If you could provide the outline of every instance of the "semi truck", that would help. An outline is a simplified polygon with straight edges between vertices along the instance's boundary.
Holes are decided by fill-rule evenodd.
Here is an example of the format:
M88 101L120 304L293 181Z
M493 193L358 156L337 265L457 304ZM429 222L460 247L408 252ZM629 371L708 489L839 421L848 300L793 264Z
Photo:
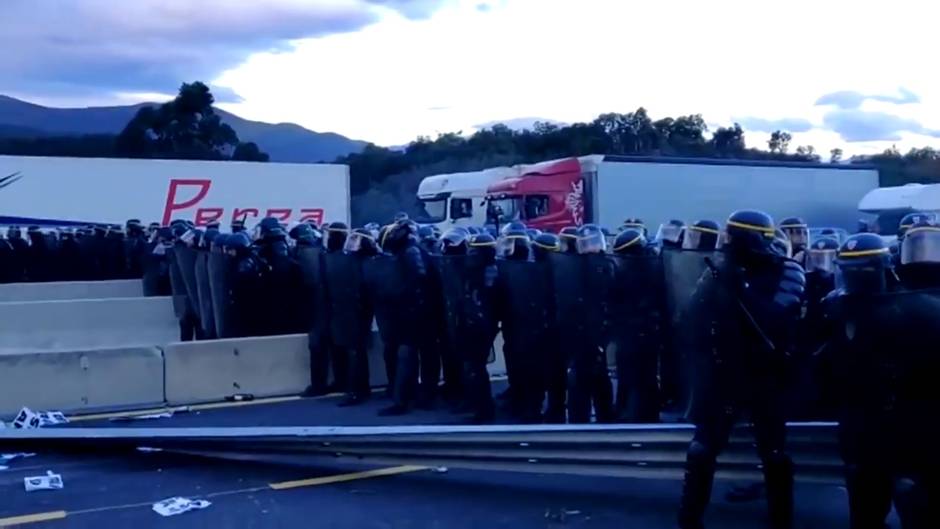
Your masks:
M233 220L242 220L249 224L266 216L273 216L284 222L311 221L319 224L332 221L350 222L350 192L348 167L344 165L320 164L254 163L248 162L0 156L0 224L41 225L121 224L134 217L145 223L158 222L165 225L175 219L191 220L198 226L218 222L226 226Z
M590 155L554 160L517 167L518 175L491 184L487 192L489 223L502 224L514 220L523 220L528 226L555 232L567 226L595 223L614 230L629 218L638 218L653 228L674 218L688 222L705 219L721 222L734 210L749 208L764 210L778 220L791 216L799 216L812 226L823 226L854 230L859 219L858 206L860 199L879 185L878 171L872 167L854 164L831 164L715 159L662 158L603 155Z
M417 193L418 204L420 213L415 220L421 224L436 225L443 231L456 226L482 226L486 221L486 201L487 191L490 185L501 180L519 175L518 169L509 167L496 167L480 171L442 174L425 177L420 183Z
M888 237L896 236L901 219L907 214L915 212L940 212L940 184L923 184L913 183L900 186L887 187L871 190L861 199L858 206L859 211L873 216L869 224L875 232Z

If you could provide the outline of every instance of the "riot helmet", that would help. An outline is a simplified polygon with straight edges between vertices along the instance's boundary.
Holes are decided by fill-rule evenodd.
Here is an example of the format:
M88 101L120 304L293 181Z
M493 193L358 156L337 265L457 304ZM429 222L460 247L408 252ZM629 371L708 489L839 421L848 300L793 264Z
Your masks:
M709 220L699 220L686 228L681 247L685 250L696 250L711 251L717 249L720 233L720 228L717 222Z
M230 255L237 256L245 255L251 252L252 246L252 242L248 236L243 230L230 235L225 240L225 249Z
M772 251L781 257L792 258L793 254L793 247L785 232L779 228L774 230L774 235L770 245Z
M602 229L596 225L592 224L585 224L578 229L577 249L579 254L590 254L605 253L607 248L607 242L606 237Z
M440 250L443 255L466 255L468 250L469 238L467 231L462 228L453 228L445 233L440 240Z
M887 287L886 274L889 268L889 250L881 237L874 234L867 233L853 235L846 240L839 250L836 261L838 266L840 282L847 293L854 294L866 294L883 292Z
M380 234L381 226L376 222L369 222L362 227L367 230L372 235L374 239L378 240Z
M656 239L659 240L664 248L678 248L682 246L683 236L685 229L685 224L682 220L673 219L665 223L660 225L657 232Z
M223 251L228 245L228 239L233 235L231 234L219 232L216 236L209 241L210 245L210 250Z
M897 269L903 283L909 288L937 288L940 284L940 226L923 222L912 225L906 233L904 239L900 244L900 262Z
M7 238L10 240L18 239L22 239L22 235L21 230L19 226L10 226L7 230Z
M216 228L217 229L207 229L203 235L198 248L206 250L210 249L216 239L221 235L220 231Z
M809 230L808 226L803 219L796 217L788 217L780 222L778 227L788 238L793 254L797 253L805 249L809 243L810 239Z
M577 227L570 226L562 229L559 233L559 251L566 254L577 254L578 252L577 242L579 237Z
M409 215L406 212L400 211L394 215L393 219L393 223L395 223L409 219Z
M307 223L298 223L297 225L293 226L288 233L289 237L296 241L298 246L313 246L322 238L318 231L311 225Z
M378 254L378 246L370 231L364 228L357 228L350 233L345 242L344 251L348 253L366 256L372 256Z
M381 244L384 251L394 254L399 253L409 246L415 244L417 241L418 226L415 222L407 218L397 221L391 225L384 234Z
M491 263L495 260L496 246L496 241L489 233L482 233L481 234L473 235L469 241L468 255L474 255L481 256L485 263Z
M542 232L540 229L534 228L526 228L526 232L530 239L534 241Z
M731 214L728 219L723 234L722 249L733 254L768 254L775 235L773 220L767 213L755 210L740 210Z
M470 235L478 235L483 233L485 232L478 227L474 226L468 226L466 229ZM495 241L495 237L492 233L491 236L494 236Z
M901 219L897 235L899 241L902 241L909 229L916 224L921 224L923 223L932 224L936 223L936 216L934 213L922 212L914 212L906 215Z
M621 231L627 229L633 229L641 231L645 238L647 235L647 231L644 223L641 219L637 218L627 218L623 223L620 228Z
M534 260L540 262L548 259L548 256L553 253L560 251L560 243L559 238L557 235L547 232L545 232L538 235L532 242L532 249Z
M500 232L500 236L503 236L510 232L514 232L525 231L526 227L524 223L518 220L515 220L508 223L501 228Z
M496 255L501 258L511 260L520 260L524 261L529 259L531 251L531 241L524 227L511 230L503 230L502 234L496 243Z
M332 222L325 227L326 235L326 242L327 250L333 252L337 252L342 250L349 232L348 226L342 222Z
M647 240L642 231L637 228L624 228L617 236L612 247L613 253L621 255L633 255L644 254L646 251Z
M142 223L139 219L128 219L125 224L125 233L130 236L141 236L144 232L144 227Z
M829 237L822 237L814 241L804 252L805 258L805 268L807 273L816 272L832 273L835 272L837 255L839 249L839 245L836 239Z
M191 228L186 230L183 234L178 237L180 242L181 242L187 246L195 248L199 246L202 238L202 230Z

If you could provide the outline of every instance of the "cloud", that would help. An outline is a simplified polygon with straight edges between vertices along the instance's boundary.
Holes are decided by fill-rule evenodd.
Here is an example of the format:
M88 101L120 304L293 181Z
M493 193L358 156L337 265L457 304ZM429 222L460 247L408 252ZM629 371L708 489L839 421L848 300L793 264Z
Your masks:
M849 109L850 110L837 110L827 113L823 119L825 127L838 133L845 141L852 142L877 141L896 141L902 139L902 133L908 132L940 138L940 131L927 128L915 120L901 117L887 113Z
M239 64L253 53L260 51L288 51L292 40L354 31L378 21L383 13L377 6L397 11L407 17L429 16L442 0L338 0L318 1L298 0L234 1L226 0L138 0L123 2L108 0L63 0L44 2L29 0L4 0L0 6L0 17L8 21L0 35L0 48L8 51L0 55L0 91L41 96L52 96L130 92L174 92L181 82L196 80L210 81L220 73ZM234 93L223 94L221 99L232 102L240 100Z
M808 120L800 118L796 118L768 119L756 117L743 117L733 120L737 122L746 130L762 132L773 132L779 130L791 132L805 132L810 130L814 127Z
M899 88L899 95L888 95L882 94L866 95L856 91L838 91L825 94L815 101L817 106L828 105L833 105L843 110L860 108L866 100L871 100L901 105L919 103L921 100L918 95L904 88Z

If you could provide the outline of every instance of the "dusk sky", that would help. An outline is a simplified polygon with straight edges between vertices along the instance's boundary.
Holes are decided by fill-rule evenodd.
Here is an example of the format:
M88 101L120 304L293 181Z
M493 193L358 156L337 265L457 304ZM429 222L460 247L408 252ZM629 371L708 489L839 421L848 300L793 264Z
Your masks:
M745 128L750 146L763 146L770 131L780 128L794 133L792 145L812 144L825 156L832 147L843 147L848 154L876 152L895 144L901 149L940 144L940 74L936 26L940 4L928 1L855 1L663 0L659 1L603 0L133 0L3 0L0 65L0 93L52 106L104 105L167 99L183 81L204 80L212 86L221 107L253 120L294 122L316 131L331 131L383 145L401 145L420 135L464 131L497 121L526 122L537 119L565 122L588 121L603 112L628 112L644 105L653 118L700 112L712 129L737 121Z

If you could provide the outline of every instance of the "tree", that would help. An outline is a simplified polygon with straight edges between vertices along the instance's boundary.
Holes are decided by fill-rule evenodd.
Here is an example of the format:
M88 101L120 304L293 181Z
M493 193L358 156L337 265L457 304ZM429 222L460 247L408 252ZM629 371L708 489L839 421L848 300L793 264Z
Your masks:
M768 142L768 147L771 153L778 154L787 154L789 143L792 139L791 133L778 130L772 133L769 141Z
M115 143L115 148L117 156L162 158L223 160L228 159L267 161L268 157L253 143L242 146L236 132L216 114L213 107L214 99L208 87L203 82L182 83L176 99L155 107L145 107L140 109L119 135Z
M739 123L734 123L732 127L725 128L719 127L712 136L711 142L712 150L720 156L735 156L744 152L746 148L744 132Z
M837 163L841 162L843 155L843 150L840 148L834 148L830 150L830 163Z
M816 153L815 148L811 145L804 146L798 146L796 150L796 155L802 159L806 161L818 162L820 160L820 156Z

